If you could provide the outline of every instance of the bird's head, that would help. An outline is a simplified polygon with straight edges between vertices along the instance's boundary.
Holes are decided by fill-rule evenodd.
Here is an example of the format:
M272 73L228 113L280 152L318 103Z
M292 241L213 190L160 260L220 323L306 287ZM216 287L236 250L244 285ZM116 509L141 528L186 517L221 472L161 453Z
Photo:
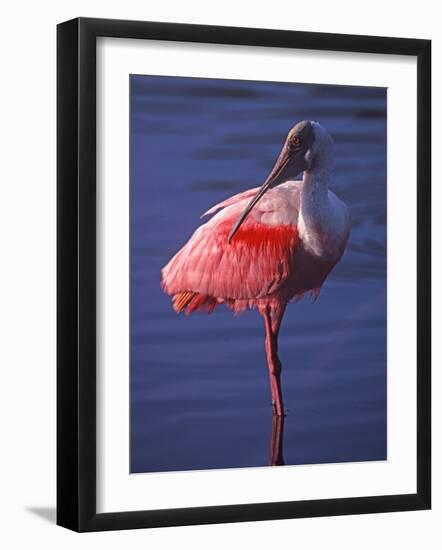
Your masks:
M287 181L292 180L302 172L311 170L324 162L328 164L332 162L333 140L326 130L317 122L311 121L300 121L289 132L276 162L264 183L244 210L229 234L228 241L230 242L253 208L267 191Z

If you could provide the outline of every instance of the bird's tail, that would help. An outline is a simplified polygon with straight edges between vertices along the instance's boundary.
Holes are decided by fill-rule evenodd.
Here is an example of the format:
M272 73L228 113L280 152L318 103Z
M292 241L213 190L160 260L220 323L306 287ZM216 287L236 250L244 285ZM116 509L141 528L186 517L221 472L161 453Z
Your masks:
M218 304L218 302L215 297L203 295L192 291L185 291L174 294L172 300L173 307L176 313L179 313L183 311L187 314L193 313L195 311L205 311L210 314Z

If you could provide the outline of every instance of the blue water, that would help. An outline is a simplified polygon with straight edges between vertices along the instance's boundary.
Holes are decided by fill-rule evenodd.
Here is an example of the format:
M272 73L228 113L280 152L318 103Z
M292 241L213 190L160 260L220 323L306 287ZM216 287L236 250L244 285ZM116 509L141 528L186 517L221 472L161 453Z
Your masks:
M131 138L131 396L131 472L144 472L256 466L269 465L272 422L262 319L256 311L248 311L238 318L222 306L211 315L177 316L160 287L160 270L202 221L198 217L213 204L233 194L262 183L273 164L289 128L300 119L313 119L325 126L335 139L337 158L332 189L349 205L352 217L352 230L347 251L324 285L319 299L313 306L308 299L288 306L281 330L279 349L283 366L282 385L287 412L283 434L283 458L285 465L386 459L386 89L145 76L130 77Z

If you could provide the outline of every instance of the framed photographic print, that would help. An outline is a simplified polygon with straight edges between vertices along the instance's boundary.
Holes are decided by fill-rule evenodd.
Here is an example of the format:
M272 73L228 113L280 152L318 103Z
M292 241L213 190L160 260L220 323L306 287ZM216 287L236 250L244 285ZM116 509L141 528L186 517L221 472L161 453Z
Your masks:
M58 524L77 531L90 531L429 509L430 505L430 41L423 40L81 18L58 25Z

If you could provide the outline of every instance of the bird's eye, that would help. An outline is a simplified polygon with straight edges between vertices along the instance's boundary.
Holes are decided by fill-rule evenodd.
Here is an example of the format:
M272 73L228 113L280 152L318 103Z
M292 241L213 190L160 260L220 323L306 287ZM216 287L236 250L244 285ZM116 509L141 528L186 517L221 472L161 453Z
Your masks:
M296 146L297 146L297 147L301 145L301 138L298 136L294 136L292 139L292 143Z

